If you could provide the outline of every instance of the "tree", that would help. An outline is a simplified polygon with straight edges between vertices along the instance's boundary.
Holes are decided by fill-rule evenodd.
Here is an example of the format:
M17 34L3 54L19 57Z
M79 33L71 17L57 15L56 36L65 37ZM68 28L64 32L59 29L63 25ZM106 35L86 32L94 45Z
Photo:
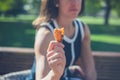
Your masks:
M109 18L112 6L111 5L111 0L105 0L106 6L106 10L105 17L104 15L105 20L104 24L107 25L109 24Z
M103 14L104 19L104 23L105 25L109 25L109 20L111 12L111 11L115 10L113 11L117 13L116 14L120 17L120 8L119 10L120 6L120 0L85 0L85 15L92 16L98 16L95 14L99 13L100 10L104 10L102 11L106 13Z
M24 13L25 12L24 7L26 0L0 0L0 10L1 14L10 15L16 16L17 14Z
M39 15L40 13L41 0L33 0L31 4L33 6L32 11L33 12L35 13L33 14Z
M100 9L100 0L85 0L85 15L94 16L96 16L97 13Z
M116 12L119 18L120 16L120 0L111 0L112 10L116 11Z
M116 10L116 13L117 11L119 17L120 13L120 8L119 10L120 6L120 0L105 0L106 6L106 10L105 17L104 15L105 20L104 24L107 25L109 25L109 20L110 14L112 9Z
M0 12L3 13L11 9L12 9L12 5L14 2L14 0L0 0Z

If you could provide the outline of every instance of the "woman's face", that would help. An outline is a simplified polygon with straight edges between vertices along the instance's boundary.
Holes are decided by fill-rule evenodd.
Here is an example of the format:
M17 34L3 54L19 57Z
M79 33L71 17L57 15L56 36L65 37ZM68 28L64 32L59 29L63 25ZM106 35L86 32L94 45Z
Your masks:
M68 18L76 18L78 15L81 9L81 6L82 0L59 0L59 5L58 3L59 11L59 16L62 16Z

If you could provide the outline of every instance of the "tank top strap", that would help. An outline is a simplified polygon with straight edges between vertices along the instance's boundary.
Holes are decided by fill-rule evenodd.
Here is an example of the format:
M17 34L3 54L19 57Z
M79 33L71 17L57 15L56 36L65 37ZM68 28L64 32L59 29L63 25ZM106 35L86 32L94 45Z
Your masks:
M84 38L84 25L82 21L78 19L76 19L76 21L78 25L79 31L80 29L81 36L81 40L85 39Z
M42 27L44 27L51 31L53 33L55 26L52 20L49 22L45 22L39 25Z

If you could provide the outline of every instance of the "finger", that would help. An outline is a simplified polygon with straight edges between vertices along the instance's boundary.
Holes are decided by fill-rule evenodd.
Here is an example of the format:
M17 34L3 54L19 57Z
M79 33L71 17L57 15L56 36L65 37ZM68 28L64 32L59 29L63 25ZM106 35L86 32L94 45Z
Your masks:
M55 51L57 53L58 53L59 57L63 58L61 59L66 59L65 52L63 49L63 48L56 46Z
M48 61L49 64L51 68L57 67L57 65L65 65L65 61L61 58L56 58L56 59Z
M62 43L55 41L51 41L48 47L48 50L46 51L50 51L53 50L55 46L60 46L58 47L64 48L64 45Z
M56 58L60 58L65 59L65 57L64 50L62 48L58 47L56 47L56 49L48 52L46 55L46 57L48 61L52 59L52 60Z
M50 56L49 54L47 57L47 59L48 61L53 60L59 58L63 58L62 54L58 53L53 53L55 54Z
M56 51L54 52L58 52L62 54L66 54L65 53L64 49L58 46L55 46L54 50Z
M53 61L52 59L48 61L49 64L52 69L57 66L58 62L58 59L54 59Z
M52 50L50 51L46 54L46 56L47 58L55 54L55 52L56 51Z
M80 66L72 66L68 68L74 72L75 71L79 73L81 77L82 76L83 78L84 74L84 73Z
M49 51L46 55L48 57L49 57L55 54L56 53L64 54L64 50L60 47L56 46L54 49L54 50Z
M65 67L66 63L66 61L60 58L55 59L50 61L48 61L48 63L51 69L59 68L57 67L60 66Z

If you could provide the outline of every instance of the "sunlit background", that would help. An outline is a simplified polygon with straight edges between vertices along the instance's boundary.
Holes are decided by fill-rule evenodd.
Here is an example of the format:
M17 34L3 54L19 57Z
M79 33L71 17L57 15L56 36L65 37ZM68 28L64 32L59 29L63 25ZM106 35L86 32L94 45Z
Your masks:
M40 5L41 1L39 0L0 0L0 47L18 47L33 48L34 46L35 29L32 25L32 21L39 15L40 11ZM116 52L120 52L120 8L120 0L85 0L85 5L83 14L80 16L79 17L80 19L86 23L87 23L90 28L91 32L91 46L93 51L107 51Z

